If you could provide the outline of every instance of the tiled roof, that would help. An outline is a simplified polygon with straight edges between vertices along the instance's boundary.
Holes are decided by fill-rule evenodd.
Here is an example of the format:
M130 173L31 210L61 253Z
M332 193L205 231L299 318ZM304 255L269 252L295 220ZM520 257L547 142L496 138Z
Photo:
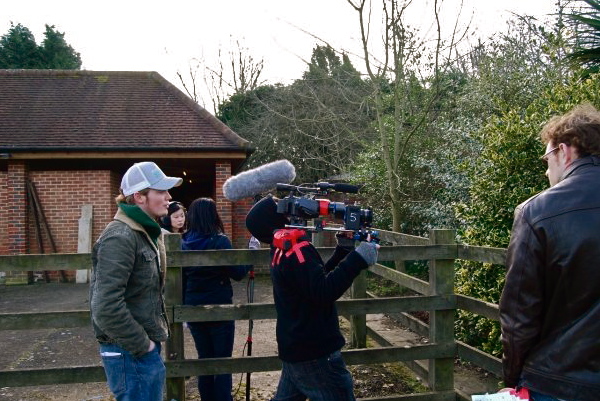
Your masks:
M197 104L156 72L106 72L71 70L0 70L0 151L68 151L72 150L89 151L148 150L173 150L200 151L204 150L247 151L250 145L211 114Z

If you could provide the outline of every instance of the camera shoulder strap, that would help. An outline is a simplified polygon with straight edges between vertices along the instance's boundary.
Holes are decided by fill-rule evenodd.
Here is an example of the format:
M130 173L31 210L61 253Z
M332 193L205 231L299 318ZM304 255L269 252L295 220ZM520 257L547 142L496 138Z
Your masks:
M273 258L271 266L273 267L279 264L282 256L289 257L293 254L296 254L298 260L301 264L305 262L305 259L300 249L310 244L309 239L305 230L294 228L296 229L281 229L276 231L274 235L273 245L276 249Z

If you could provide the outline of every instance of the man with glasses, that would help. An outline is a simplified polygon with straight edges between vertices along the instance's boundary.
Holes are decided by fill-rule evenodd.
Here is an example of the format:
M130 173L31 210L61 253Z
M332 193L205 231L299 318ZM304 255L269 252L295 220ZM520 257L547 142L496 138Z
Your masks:
M541 141L546 144L546 151L542 158L547 164L547 174L551 187L519 205L516 210L507 257L508 274L500 302L500 319L502 330L504 383L509 387L529 388L532 400L597 400L600 396L600 144L600 113L590 104L576 107L565 115L552 118L541 131Z

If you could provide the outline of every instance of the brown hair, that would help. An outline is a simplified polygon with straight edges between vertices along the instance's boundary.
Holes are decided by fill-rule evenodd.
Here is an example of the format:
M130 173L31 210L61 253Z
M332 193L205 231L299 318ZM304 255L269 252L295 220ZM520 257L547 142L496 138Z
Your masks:
M540 134L541 139L544 144L550 143L555 146L562 143L575 147L580 157L591 155L595 155L600 156L600 113L595 107L588 103L586 103L575 107L565 115L552 117L543 128Z
M135 204L134 198L133 194L126 196L123 193L121 189L119 194L115 199L115 200L118 206L119 203ZM138 191L141 195L145 195L149 192L150 188L148 188Z

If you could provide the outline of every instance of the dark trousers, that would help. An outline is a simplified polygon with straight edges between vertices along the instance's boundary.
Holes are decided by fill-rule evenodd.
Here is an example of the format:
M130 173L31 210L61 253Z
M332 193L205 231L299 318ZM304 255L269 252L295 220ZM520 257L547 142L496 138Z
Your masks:
M276 395L271 401L304 401L308 399L312 401L355 401L352 377L345 364L340 351L336 351L331 354L319 359L293 363L282 361L283 368Z
M224 322L191 322L187 324L192 334L199 359L210 358L231 357L233 348L235 325L234 321L228 321ZM232 401L232 374L224 374L220 375L198 376L198 388L202 401Z

